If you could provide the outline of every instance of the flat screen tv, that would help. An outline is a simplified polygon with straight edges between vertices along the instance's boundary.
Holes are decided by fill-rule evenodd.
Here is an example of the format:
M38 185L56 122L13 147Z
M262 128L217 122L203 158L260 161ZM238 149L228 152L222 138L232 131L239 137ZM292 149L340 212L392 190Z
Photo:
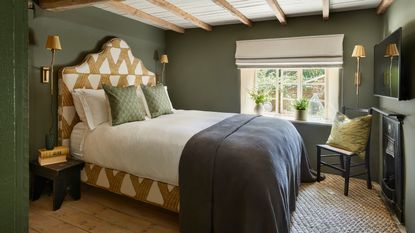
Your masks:
M402 28L400 28L394 32L377 45L375 45L374 52L374 94L378 96L394 98L400 100L405 99L404 86L404 82L402 72L402 49L401 51L402 43Z

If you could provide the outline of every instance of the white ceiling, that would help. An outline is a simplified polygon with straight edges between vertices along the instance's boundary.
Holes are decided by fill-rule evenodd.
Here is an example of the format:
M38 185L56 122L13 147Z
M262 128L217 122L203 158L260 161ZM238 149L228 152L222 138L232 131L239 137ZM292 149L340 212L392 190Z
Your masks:
M228 11L209 0L166 0L199 19L213 26L218 25L240 23L240 21ZM227 1L253 22L273 19L277 20L271 9L265 0L229 0ZM287 17L293 17L297 16L322 14L322 0L277 0ZM193 24L174 14L145 0L126 0L122 2L148 13L184 28L193 28L198 27ZM330 0L330 12L334 12L363 9L374 8L378 6L381 0ZM95 6L102 9L137 20L137 18L115 9L103 3ZM158 27L151 22L141 21L143 22Z

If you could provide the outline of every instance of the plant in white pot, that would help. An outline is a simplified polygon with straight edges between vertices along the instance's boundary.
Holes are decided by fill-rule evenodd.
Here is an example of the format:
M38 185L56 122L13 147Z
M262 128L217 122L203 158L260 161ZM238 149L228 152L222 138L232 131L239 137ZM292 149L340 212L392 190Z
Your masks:
M254 111L257 115L261 115L263 114L265 110L264 107L264 103L268 101L269 97L268 93L266 91L262 90L252 90L254 91L250 91L249 94L251 98L255 103Z
M301 121L306 121L307 119L307 110L309 102L307 99L303 98L297 100L295 100L293 104L294 107L296 111L295 112L295 119Z

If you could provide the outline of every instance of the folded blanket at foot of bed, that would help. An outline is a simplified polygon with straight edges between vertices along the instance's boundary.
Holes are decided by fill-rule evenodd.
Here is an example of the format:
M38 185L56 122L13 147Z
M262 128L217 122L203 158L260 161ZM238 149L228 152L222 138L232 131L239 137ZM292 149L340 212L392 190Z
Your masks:
M307 154L301 137L296 129L290 122L280 119L247 115L235 115L220 122L194 135L187 143L182 153L179 168L180 202L180 224L182 233L266 233L282 233L289 232L291 212L295 210L295 204L301 182L311 182L315 180L315 176L311 173Z

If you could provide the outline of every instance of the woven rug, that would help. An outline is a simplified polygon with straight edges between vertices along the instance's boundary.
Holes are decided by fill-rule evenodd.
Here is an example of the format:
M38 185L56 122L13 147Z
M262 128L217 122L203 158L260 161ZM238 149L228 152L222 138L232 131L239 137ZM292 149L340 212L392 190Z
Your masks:
M343 195L343 189L344 179L340 176L326 174L326 179L320 183L302 184L300 193L298 197L297 208L293 215L292 233L301 233L305 232L316 233L320 233L363 232L377 232L400 233L398 226L378 194L380 189L377 184L373 183L374 186L372 190L366 189L366 180L354 179L350 179L349 194L347 197Z

